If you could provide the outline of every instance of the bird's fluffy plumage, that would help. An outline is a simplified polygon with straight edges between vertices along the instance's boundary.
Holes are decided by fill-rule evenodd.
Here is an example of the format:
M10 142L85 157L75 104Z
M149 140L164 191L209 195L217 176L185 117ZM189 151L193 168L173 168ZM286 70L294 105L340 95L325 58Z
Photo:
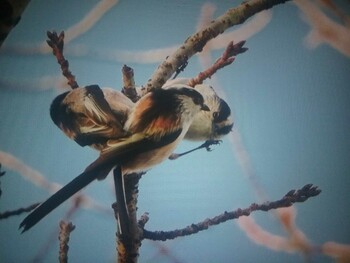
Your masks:
M102 149L107 140L127 136L123 126L134 104L121 93L114 92L110 89L102 90L96 85L93 85L82 88L78 88L57 96L53 101L50 108L50 114L53 121L68 137L76 141L79 145L84 146L88 145L98 149ZM109 99L109 103L105 98L105 93ZM114 101L120 101L119 105Z
M185 135L195 115L201 110L210 110L205 106L203 97L193 89L183 88L170 89L166 90L158 89L145 95L134 106L125 123L123 130L117 129L113 130L114 126L119 128L121 122L116 117L106 101L99 87L96 85L87 87L76 94L75 90L57 97L53 102L51 108L51 116L55 124L77 141L82 132L81 125L88 126L87 124L93 123L99 128L93 129L93 133L107 130L116 132L118 136L105 137L105 133L99 134L107 141L99 142L100 156L78 176L39 206L23 220L20 226L24 231L28 230L54 209L67 199L97 178L104 178L114 166L121 166L123 176L132 172L138 172L146 170L168 158L176 146ZM87 102L80 105L77 99L78 106L74 104L73 94ZM91 136L90 132L85 132L84 136ZM101 112L102 116L96 116L96 112ZM73 116L73 121L69 118ZM94 145L94 141L89 141Z
M210 111L202 111L197 114L193 120L190 127L185 136L185 139L190 140L196 141L215 140L219 139L230 132L233 126L233 121L231 115L231 110L226 101L219 97L218 95L212 87L206 84L198 84L193 88L197 91L202 95L204 99L204 103L210 108ZM163 89L178 87L180 88L186 86L190 88L187 84L189 80L188 78L176 78L178 79L169 80L164 84Z

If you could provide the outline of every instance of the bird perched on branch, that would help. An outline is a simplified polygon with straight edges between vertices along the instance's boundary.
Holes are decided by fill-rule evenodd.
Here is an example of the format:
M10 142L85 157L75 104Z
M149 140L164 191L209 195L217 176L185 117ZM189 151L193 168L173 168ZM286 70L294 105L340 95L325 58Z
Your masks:
M229 106L226 101L219 97L215 90L210 85L204 84L199 84L193 87L197 91L203 96L205 104L209 107L210 111L203 111L198 113L195 117L188 131L185 136L185 139L189 140L198 141L213 140L217 140L228 134L232 130L233 122L231 114L231 110ZM177 79L170 80L165 83L163 87L164 89L177 87L181 88L189 82L190 78L175 78Z
M104 149L106 142L110 139L116 139L125 136L127 133L123 127L134 105L133 102L120 92L109 88L100 89L98 85L92 85L84 87L80 87L59 95L54 99L51 105L50 112L51 118L56 125L70 138L74 140L81 146L90 146L98 150Z
M90 86L78 88L60 95L56 98L52 104L51 116L56 125L70 138L76 141L79 145L84 146L88 145L99 150L103 148L104 144L107 140L124 136L123 126L130 112L134 105L134 103L122 93L116 90L109 88L104 88L100 89L96 84ZM175 159L183 155L198 149L205 148L209 150L210 145L218 143L220 139L231 131L233 126L233 121L231 115L231 110L227 103L221 98L220 98L212 87L206 84L200 84L193 87L203 96L205 104L209 107L210 111L200 111L194 118L184 138L188 140L197 141L207 141L195 149L184 153L171 155L170 159ZM189 78L179 78L166 82L162 89L188 87ZM56 103L62 103L61 113L56 108Z
M201 110L206 111L210 110L204 103L203 96L195 90L187 87L180 88L156 89L142 97L133 107L122 129L122 121L115 120L116 116L101 95L99 87L95 85L86 87L87 93L82 92L88 97L86 109L83 109L71 124L69 117L76 108L65 101L69 93L59 96L54 101L51 108L51 115L55 123L72 138L82 145L89 144L91 138L101 134L103 139L96 144L100 150L100 156L79 175L40 205L23 220L20 225L24 233L67 199L97 178L104 178L113 168L118 167L121 172L121 179L131 173L144 171L168 158L178 143L182 140L196 115ZM84 132L83 140L78 139L84 127L92 127L92 132ZM117 138L106 139L109 133L115 133ZM102 127L104 122L107 127ZM78 132L74 131L78 126Z
M226 101L219 97L211 85L203 84L198 84L193 87L197 91L203 96L205 104L209 107L210 110L205 112L203 111L198 113L195 117L188 131L185 136L185 139L195 141L206 141L198 147L182 153L174 153L168 158L173 160L199 149L205 148L207 151L211 151L210 145L221 143L220 139L231 131L233 126L233 121L231 115L231 110ZM176 78L168 81L164 84L163 89L178 87L179 88L185 85L190 88L187 84L191 80L188 78Z

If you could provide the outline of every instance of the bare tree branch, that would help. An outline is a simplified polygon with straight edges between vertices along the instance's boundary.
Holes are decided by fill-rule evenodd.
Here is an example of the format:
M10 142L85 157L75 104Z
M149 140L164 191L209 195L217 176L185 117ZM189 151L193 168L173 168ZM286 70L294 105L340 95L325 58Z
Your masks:
M64 42L64 32L62 31L59 35L54 31L52 32L48 31L47 33L48 41L47 39L47 44L52 48L53 54L56 58L58 63L61 67L62 73L67 79L70 86L73 90L79 86L75 79L75 77L71 72L69 69L69 63L65 58L63 54Z
M252 0L243 2L239 7L230 9L224 14L215 20L207 27L197 32L193 35L186 39L184 43L171 55L166 58L164 62L161 63L148 81L142 92L146 93L155 88L160 88L170 78L173 73L188 61L188 59L196 53L201 52L208 41L216 37L227 29L235 25L241 24L255 14L263 10L268 9L276 5L286 2L290 0Z
M124 65L122 69L123 86L122 93L126 95L128 98L134 102L138 101L139 99L139 97L136 90L134 78L134 72L132 68L126 65Z
M32 262L43 262L47 256L51 248L56 245L58 229L57 228L53 228L49 235L49 236L46 241L37 252L36 254L31 261ZM81 207L82 202L84 202L84 198L81 194L74 197L73 198L72 203L69 209L68 209L63 217L63 221L68 221L68 223L73 216Z
M138 221L138 226L143 229L147 222L148 222L149 218L149 213L147 212L145 212L140 218Z
M313 184L309 184L298 190L292 190L287 193L284 197L277 201L267 202L260 204L252 203L248 208L242 209L238 209L234 211L228 212L225 211L224 213L215 217L207 219L201 222L188 226L184 228L171 231L149 231L145 229L143 231L143 239L158 240L164 241L169 239L173 239L179 237L187 236L208 229L210 226L217 225L226 221L236 219L242 216L249 216L252 212L259 211L268 211L272 209L275 209L284 207L288 207L294 204L294 203L303 202L312 197L319 195L322 191L316 186L311 185Z
M29 212L38 206L41 203L35 203L29 206L24 208L20 208L15 210L10 211L6 211L2 213L0 213L0 219L5 219L12 216L19 215L25 212Z
M70 236L70 234L75 228L75 226L70 222L60 221L60 225L59 223L60 229L59 238L58 238L60 242L59 243L59 262L62 263L67 263L68 261L68 252L69 248L68 244Z
M236 44L234 44L232 40L226 48L224 52L220 58L218 58L212 66L204 71L199 73L196 77L189 80L188 85L192 87L193 87L199 84L202 84L205 79L210 78L220 69L224 67L233 63L236 55L246 52L249 48L243 47L246 41L241 41Z

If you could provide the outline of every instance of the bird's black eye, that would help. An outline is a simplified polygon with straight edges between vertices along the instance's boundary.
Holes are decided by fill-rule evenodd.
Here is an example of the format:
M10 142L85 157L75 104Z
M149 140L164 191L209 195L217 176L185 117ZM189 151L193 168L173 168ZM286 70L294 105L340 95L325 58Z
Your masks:
M219 111L213 113L213 115L214 121L218 123L223 121L227 119L230 116L231 112L230 108L227 103L223 100L221 98L220 102Z
M201 97L197 97L197 96L193 98L193 100L196 105L200 105L203 104L203 99Z

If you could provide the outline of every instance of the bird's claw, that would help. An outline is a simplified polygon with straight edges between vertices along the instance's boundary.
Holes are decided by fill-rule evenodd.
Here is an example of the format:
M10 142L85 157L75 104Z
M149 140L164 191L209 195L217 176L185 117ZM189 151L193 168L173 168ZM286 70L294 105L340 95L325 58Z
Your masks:
M209 152L213 151L212 150L211 146L214 145L218 145L223 141L221 140L207 140L202 146Z

